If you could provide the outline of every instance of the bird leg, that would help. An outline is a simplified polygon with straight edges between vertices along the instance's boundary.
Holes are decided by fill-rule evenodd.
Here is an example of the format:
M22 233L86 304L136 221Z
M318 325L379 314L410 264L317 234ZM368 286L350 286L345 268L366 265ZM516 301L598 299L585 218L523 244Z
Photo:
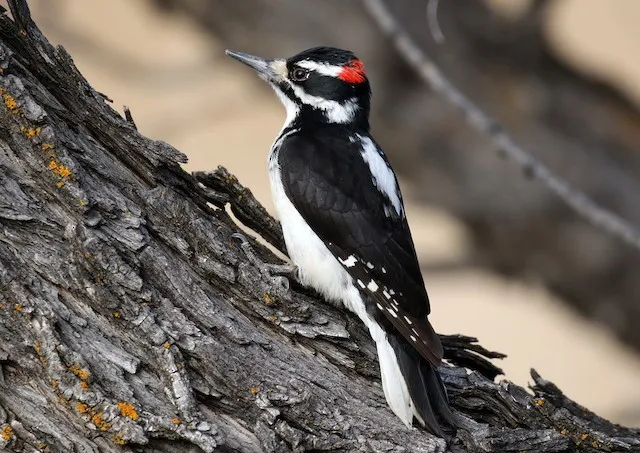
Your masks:
M292 264L277 264L265 263L257 256L250 243L245 236L239 233L234 233L231 237L241 250L243 251L249 262L258 268L261 274L273 281L276 286L282 289L285 293L288 292L290 287L289 278L296 278L298 267Z

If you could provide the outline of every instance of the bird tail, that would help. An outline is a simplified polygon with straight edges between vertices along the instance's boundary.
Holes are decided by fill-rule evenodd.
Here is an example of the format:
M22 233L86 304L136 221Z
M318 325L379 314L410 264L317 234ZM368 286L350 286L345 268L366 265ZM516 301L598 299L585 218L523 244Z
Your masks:
M420 355L412 345L399 335L387 334L388 345L393 352L395 363L390 363L388 359L384 365L380 356L381 372L383 379L383 387L385 384L384 379L385 375L396 374L395 378L401 380L394 383L388 382L387 385L402 389L405 398L410 398L405 404L405 416L403 420L406 424L411 425L411 420L413 416L431 433L440 437L443 436L439 421L447 424L452 427L456 427L455 418L449 405L447 393L436 367ZM387 371L395 365L395 374ZM411 413L407 414L407 402ZM408 424L406 420L409 415Z

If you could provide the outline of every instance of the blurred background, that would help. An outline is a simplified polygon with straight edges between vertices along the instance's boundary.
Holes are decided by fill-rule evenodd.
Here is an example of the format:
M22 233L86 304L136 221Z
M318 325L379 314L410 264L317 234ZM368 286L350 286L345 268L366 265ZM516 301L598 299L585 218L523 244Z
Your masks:
M189 156L188 171L226 166L272 211L266 168L267 151L283 123L284 111L271 91L246 68L223 56L225 47L270 57L285 57L317 44L350 48L364 60L374 88L373 131L400 176L410 222L432 302L432 320L438 332L476 335L484 346L509 355L501 364L508 379L526 385L531 366L561 387L573 399L605 417L630 426L640 426L640 253L592 228L535 181L528 180L520 169L500 158L491 142L473 131L449 105L417 79L357 1L331 0L30 0L37 21L51 42L65 46L91 85L111 98L116 111L128 105L142 134L168 142ZM446 41L436 45L427 26L425 0L387 1L394 14L457 86L498 120L543 162L599 202L640 227L640 8L638 0L543 0L441 1L438 16Z

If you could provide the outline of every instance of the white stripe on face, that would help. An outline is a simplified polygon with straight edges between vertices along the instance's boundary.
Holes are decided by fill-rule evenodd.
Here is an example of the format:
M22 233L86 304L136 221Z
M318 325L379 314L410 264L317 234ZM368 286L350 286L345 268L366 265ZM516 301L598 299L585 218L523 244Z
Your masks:
M301 102L310 106L315 109L323 111L325 116L329 122L343 124L352 122L359 107L355 98L348 99L342 103L332 100L325 99L321 97L310 95L301 87L292 83L287 80L295 95Z
M316 62L308 60L304 60L297 63L297 65L303 68L310 70L315 71L320 74L327 76L333 77L337 77L339 73L343 70L343 66L332 65L324 63Z

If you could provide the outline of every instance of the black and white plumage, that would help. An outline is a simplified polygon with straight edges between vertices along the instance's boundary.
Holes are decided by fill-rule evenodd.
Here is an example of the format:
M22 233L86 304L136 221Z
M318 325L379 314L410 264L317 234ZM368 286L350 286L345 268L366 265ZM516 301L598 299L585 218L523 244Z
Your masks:
M438 419L454 427L454 417L449 407L446 392L437 371L443 353L440 341L427 318L430 307L404 210L402 198L396 177L385 155L370 135L368 122L370 89L362 64L351 52L330 48L314 48L285 60L269 60L229 51L229 55L256 69L259 75L270 83L287 109L287 119L270 152L269 169L272 192L290 258L297 267L300 283L314 288L329 300L340 302L364 322L377 346L384 393L390 408L407 426L411 426L414 417L433 434L442 435Z

